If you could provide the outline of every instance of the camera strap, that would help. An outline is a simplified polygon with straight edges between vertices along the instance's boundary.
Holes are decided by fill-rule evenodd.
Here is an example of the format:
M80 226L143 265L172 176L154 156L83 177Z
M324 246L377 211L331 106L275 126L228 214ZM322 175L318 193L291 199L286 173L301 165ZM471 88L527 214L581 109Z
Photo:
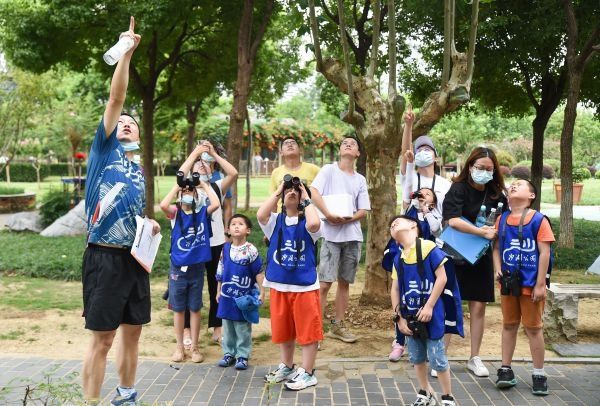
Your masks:
M435 188L436 176L438 176L434 173L432 180L431 190L435 193ZM417 190L418 192L421 188L421 184L420 173L417 173L417 181L418 179L417 186Z
M521 253L523 242L523 230L524 222L528 212L529 208L525 208L520 218L518 229L519 251L518 270L522 269L521 268ZM510 214L506 214L504 224L499 224L502 228L500 244L502 248L505 239L506 233L506 229L508 225L508 218Z

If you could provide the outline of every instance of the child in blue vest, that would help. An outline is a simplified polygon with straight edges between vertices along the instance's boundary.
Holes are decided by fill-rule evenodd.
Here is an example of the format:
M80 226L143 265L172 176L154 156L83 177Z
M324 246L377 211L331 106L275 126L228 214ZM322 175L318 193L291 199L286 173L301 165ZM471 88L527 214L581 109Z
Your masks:
M203 357L198 348L198 342L200 327L200 310L202 306L202 295L204 275L204 263L210 261L211 255L209 240L211 234L209 215L220 207L219 199L210 185L206 182L200 182L200 187L209 196L210 205L200 207L197 203L198 193L191 179L186 179L185 187L175 186L160 203L161 209L171 221L172 228L171 241L171 263L169 275L169 289L168 306L174 313L174 328L177 342L175 351L171 359L175 362L183 362L185 358L183 339L185 311L189 309L191 317L191 358L192 362L198 363L203 361ZM174 205L170 203L177 197L178 202Z
M527 179L516 179L508 189L508 195L510 210L503 213L497 221L498 240L494 247L493 257L496 276L501 284L501 305L503 317L502 348L502 366L497 372L496 387L501 388L509 388L516 385L517 381L511 367L512 359L515 348L519 326L522 322L529 339L533 364L532 387L532 394L543 396L548 394L547 378L544 369L544 359L545 347L543 333L543 317L546 294L546 289L549 284L549 267L551 263L551 244L555 241L549 220L542 214L530 208L537 195L535 187Z
M263 276L261 272L262 262L256 247L246 240L252 229L251 219L241 214L236 214L231 217L228 226L231 242L225 243L218 266L216 277L218 283L216 299L218 303L217 317L221 318L223 322L223 334L222 345L224 356L217 364L222 367L227 367L235 364L235 369L244 370L248 368L248 361L252 345L252 323L258 323L258 304L264 302ZM255 304L252 315L242 310L236 302L245 297L250 301L255 300ZM254 297L253 293L256 289L257 281L258 285L259 298Z
M421 406L436 405L437 403L428 380L427 359L437 374L443 392L441 405L452 406L456 404L451 393L451 386L449 364L445 353L444 336L446 329L446 310L441 295L446 287L447 277L444 265L447 260L445 253L438 248L434 242L420 238L421 231L416 219L402 214L391 220L390 231L396 243L404 248L395 258L393 267L391 297L392 305L396 315L396 322L401 333L406 336L409 360L414 365L418 382L420 386L416 400L411 404Z
M267 265L264 286L270 288L270 302L272 341L280 346L281 354L281 362L276 370L271 372L264 377L267 382L276 383L287 381L284 386L289 390L301 390L317 384L314 368L317 353L318 343L323 337L319 281L316 266L316 241L320 237L321 223L317 211L311 201L305 185L301 184L299 179L290 177L288 183L284 180L276 191L261 206L257 212L258 221L265 235L270 240L267 256ZM296 342L302 347L302 366L296 369L293 361ZM277 203L283 201L282 213L277 214Z

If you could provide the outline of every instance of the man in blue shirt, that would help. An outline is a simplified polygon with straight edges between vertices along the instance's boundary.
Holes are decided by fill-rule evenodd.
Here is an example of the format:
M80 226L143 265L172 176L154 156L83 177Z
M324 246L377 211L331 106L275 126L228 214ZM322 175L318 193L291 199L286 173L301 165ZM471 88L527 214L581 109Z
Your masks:
M88 404L98 403L105 372L107 354L111 347L118 327L121 333L119 349L116 362L119 375L119 384L116 397L110 403L114 405L133 404L137 395L134 386L137 364L138 344L143 324L150 322L150 291L148 274L131 255L130 250L135 238L136 228L135 215L142 215L145 205L145 183L142 168L133 161L134 152L139 148L140 131L137 121L131 116L122 112L127 90L131 58L141 39L140 35L134 33L134 18L131 17L129 30L120 35L130 37L134 44L118 63L112 78L109 100L98 128L89 154L86 199L86 212L88 223L88 245L84 254L82 272L85 327L91 331L91 339L83 364L82 379L85 398ZM160 232L160 226L152 219L154 233Z

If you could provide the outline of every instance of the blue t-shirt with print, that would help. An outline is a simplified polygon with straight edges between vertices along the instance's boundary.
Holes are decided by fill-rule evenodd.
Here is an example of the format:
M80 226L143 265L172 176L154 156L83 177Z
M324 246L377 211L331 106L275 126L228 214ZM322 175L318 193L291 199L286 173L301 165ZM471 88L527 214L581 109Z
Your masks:
M129 161L116 136L116 127L107 139L102 118L96 132L95 137L90 150L87 171L85 205L88 227L88 242L126 246L131 246L135 238L136 228L135 215L142 215L145 205L145 181L141 166ZM114 187L118 192L110 202L103 200Z

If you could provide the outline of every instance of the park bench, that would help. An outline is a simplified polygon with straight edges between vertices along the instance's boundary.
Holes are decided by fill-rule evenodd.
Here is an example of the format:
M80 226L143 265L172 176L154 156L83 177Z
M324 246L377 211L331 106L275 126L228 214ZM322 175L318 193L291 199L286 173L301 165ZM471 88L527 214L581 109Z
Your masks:
M569 284L551 283L549 290L548 288L544 317L544 333L546 340L550 343L558 341L564 338L570 341L577 342L578 308L579 298L600 298L600 284Z

